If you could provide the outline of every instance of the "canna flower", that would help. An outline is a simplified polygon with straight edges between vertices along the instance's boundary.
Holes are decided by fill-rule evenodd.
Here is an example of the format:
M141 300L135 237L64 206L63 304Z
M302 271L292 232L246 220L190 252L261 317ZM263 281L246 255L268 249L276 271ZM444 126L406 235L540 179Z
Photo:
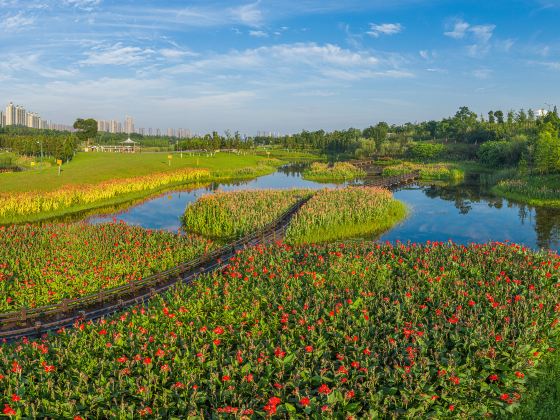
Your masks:
M8 416L12 416L17 414L15 410L12 407L11 408L9 404L5 404L4 406L3 413L4 414Z
M327 384L323 384L318 388L318 392L321 394L327 395L331 393L332 391Z

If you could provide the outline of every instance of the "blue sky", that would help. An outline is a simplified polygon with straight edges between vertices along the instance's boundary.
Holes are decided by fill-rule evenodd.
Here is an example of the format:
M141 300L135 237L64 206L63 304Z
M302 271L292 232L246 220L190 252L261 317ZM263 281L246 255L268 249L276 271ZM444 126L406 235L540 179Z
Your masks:
M494 109L543 108L548 103L560 103L560 0L487 0L483 1L441 0L321 0L193 1L91 0L0 0L0 106L11 100L58 122L71 123L77 117L123 120L125 114L134 116L137 127L184 127L196 132L238 130L249 135L259 131L292 132L304 129L364 127L382 120L392 123L438 119L452 114L463 104L479 113Z

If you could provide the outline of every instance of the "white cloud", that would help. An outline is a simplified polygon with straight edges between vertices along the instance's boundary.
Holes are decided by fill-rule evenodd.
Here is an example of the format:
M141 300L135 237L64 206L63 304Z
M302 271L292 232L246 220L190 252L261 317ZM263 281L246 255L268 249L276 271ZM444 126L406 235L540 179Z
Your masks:
M21 72L27 72L46 78L63 78L72 76L76 74L76 71L72 69L59 69L50 67L44 63L44 57L37 53L31 54L10 54L3 56L0 62L0 73L7 77L12 76L21 76Z
M420 57L424 59L425 60L432 60L436 58L437 58L437 53L436 51L424 50L420 50L419 53Z
M239 22L249 26L260 26L263 21L263 15L260 9L258 8L260 1L244 5L238 7L230 8L229 11L231 15Z
M496 27L495 25L478 25L469 27L469 31L473 33L474 37L479 41L483 43L488 43L492 36L493 36L493 32Z
M260 38L264 38L268 37L268 33L261 30L252 30L248 32L250 36Z
M378 24L370 23L370 30L366 33L373 37L377 38L381 35L392 35L400 33L404 29L400 23L388 23Z
M150 49L143 49L138 47L124 46L120 42L102 50L97 48L87 53L87 59L81 61L80 64L89 65L130 65L137 64L146 60L154 51Z
M444 35L457 40L464 39L473 43L467 46L467 54L472 57L480 57L485 55L490 51L491 47L490 41L493 35L496 25L491 24L479 25L473 25L460 19L455 21L451 31L444 32ZM502 49L507 52L513 44L513 40L506 40L501 46Z
M459 21L456 21L452 30L444 33L447 36L456 39L461 39L465 37L466 32L469 28L470 26L471 25L461 20L457 20Z
M379 63L379 59L365 52L356 52L331 44L320 45L315 43L295 43L261 47L254 49L249 49L242 51L235 50L228 53L170 68L171 73L201 72L211 69L221 68L225 69L248 70L255 69L259 67L269 67L273 62L277 65L283 64L292 68L302 64L317 67L328 65L340 67L370 67L375 66Z
M456 39L461 39L465 38L470 33L474 38L476 40L482 43L488 43L492 37L495 29L496 25L491 24L481 25L472 25L462 20L456 20L453 27L451 31L444 32L444 35Z
M27 16L20 12L14 15L6 15L0 19L0 30L7 32L18 32L23 30L35 23L35 17Z
M71 6L82 9L89 10L101 4L101 0L62 0L65 5Z
M164 58L173 59L178 59L186 56L190 56L192 57L197 56L197 54L193 52L179 49L168 48L164 48L164 49L159 50L160 55L164 57Z

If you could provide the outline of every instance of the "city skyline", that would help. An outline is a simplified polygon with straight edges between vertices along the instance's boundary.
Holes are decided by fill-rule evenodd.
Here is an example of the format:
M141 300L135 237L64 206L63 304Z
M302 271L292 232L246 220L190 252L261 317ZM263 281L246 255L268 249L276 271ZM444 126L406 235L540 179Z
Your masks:
M137 127L189 127L193 132L236 131L251 134L262 131L285 133L323 128L327 130L367 126L378 121L393 123L438 119L449 116L449 110L465 105L479 114L492 109L541 109L558 102L560 91L560 36L555 28L560 17L560 0L522 0L486 2L430 0L399 0L392 2L350 0L346 2L300 0L224 1L146 1L62 0L0 0L0 37L3 59L0 63L0 96L31 105L42 116L71 125L77 117L108 119L115 115L134 115Z

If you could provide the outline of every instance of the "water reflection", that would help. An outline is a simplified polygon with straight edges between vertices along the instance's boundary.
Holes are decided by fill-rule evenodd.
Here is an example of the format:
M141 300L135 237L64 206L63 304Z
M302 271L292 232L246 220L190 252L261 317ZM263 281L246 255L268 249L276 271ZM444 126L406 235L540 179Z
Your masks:
M92 217L86 220L92 224L109 222L115 219L131 224L153 229L162 229L176 232L181 227L180 218L187 205L197 200L200 196L217 191L232 191L254 189L290 189L295 188L310 189L333 188L340 186L333 184L321 184L301 178L302 165L289 165L272 174L248 181L244 180L240 181L214 182L200 188L183 191L172 191L144 201L123 211Z
M536 208L494 196L478 184L466 183L459 185L410 186L395 191L395 197L407 203L410 210L409 218L391 231L382 236L381 240L394 240L419 242L451 240L458 243L465 243L495 241L510 241L524 244L533 248L546 248L558 250L560 245L560 209Z
M382 240L423 242L452 240L457 243L467 244L472 242L509 241L520 243L533 248L549 248L558 250L560 245L560 209L536 208L514 202L494 196L482 185L478 177L470 175L461 185L416 185L404 187L395 191L395 197L407 204L411 213L406 220L381 237ZM221 183L215 183L184 191L171 191L154 198L150 198L128 208L116 210L112 214L97 215L88 219L91 223L109 222L115 219L148 228L175 231L180 228L180 217L188 204L193 202L202 195L218 190L228 191L264 188L280 189L297 188L308 188L317 189L341 186L307 181L301 178L302 165L291 165L279 169L276 173L253 180Z

